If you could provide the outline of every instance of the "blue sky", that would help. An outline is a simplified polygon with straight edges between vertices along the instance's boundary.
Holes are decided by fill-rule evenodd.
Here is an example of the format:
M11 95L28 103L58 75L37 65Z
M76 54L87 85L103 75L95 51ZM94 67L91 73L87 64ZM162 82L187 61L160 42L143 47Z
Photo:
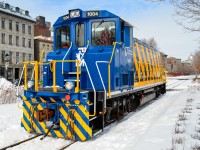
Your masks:
M40 15L46 17L46 21L49 21L53 24L58 17L69 12L67 10L79 8L83 10L87 10L102 9L110 11L125 19L136 27L134 30L134 36L140 39L145 38L149 38L154 37L158 43L159 49L165 53L169 56L180 58L185 61L189 56L193 52L198 49L198 43L199 33L191 33L184 30L179 26L175 23L176 17L174 17L174 12L173 7L167 3L163 3L159 4L157 3L153 3L143 0L81 0L13 0L3 0L13 6L17 6L25 10L29 10L30 14L33 18Z

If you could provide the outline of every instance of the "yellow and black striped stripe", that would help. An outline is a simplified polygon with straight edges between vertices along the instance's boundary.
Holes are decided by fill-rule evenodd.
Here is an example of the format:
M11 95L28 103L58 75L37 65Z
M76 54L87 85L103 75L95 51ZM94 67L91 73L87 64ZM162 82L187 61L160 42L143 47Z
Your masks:
M84 141L92 137L92 131L90 127L89 126L89 112L85 106L81 105L74 105L66 104L62 103L61 107L59 107L59 113L60 113L59 117L59 121L60 129L58 130L51 130L48 135L51 136L55 137L66 138L74 140L74 139ZM37 98L32 98L31 100L27 100L27 98L23 96L24 103L23 118L21 119L21 123L24 128L29 132L35 132L45 134L48 132L48 129L45 123L46 122L39 122L37 118L37 114L38 110L42 110L44 109L42 103L45 103L47 100L41 97ZM49 100L53 103L54 103L58 100L53 98L49 98ZM61 98L60 101L62 101Z

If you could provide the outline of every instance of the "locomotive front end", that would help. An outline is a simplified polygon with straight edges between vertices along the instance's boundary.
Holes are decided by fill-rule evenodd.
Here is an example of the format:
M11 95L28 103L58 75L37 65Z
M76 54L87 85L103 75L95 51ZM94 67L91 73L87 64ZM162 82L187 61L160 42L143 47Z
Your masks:
M25 76L25 89L23 99L23 117L21 120L21 125L29 132L34 132L48 136L58 137L67 139L84 141L92 137L92 130L89 125L89 109L88 92L80 91L79 90L77 82L79 79L68 81L66 81L63 88L59 87L55 84L57 79L55 74L57 70L56 71L56 66L59 66L59 62L54 61L49 64L40 64L40 65L44 65L44 75L48 74L46 69L49 67L53 67L49 73L52 73L53 82L52 86L39 87L38 80L37 68L39 65L39 63L35 62L31 62L30 64L34 64L34 80L27 81L27 77ZM27 70L25 69L29 62L24 62L25 74L26 75ZM81 71L77 69L78 77ZM78 61L75 62L78 64Z

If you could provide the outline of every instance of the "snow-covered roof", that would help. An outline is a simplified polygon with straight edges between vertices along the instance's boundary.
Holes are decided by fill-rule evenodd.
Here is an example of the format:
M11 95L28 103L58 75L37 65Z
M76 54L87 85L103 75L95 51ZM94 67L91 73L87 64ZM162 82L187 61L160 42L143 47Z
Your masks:
M16 16L27 20L35 22L35 19L34 19L30 16L28 11L23 10L18 7L15 7L10 5L6 3L0 2L0 12L2 12Z

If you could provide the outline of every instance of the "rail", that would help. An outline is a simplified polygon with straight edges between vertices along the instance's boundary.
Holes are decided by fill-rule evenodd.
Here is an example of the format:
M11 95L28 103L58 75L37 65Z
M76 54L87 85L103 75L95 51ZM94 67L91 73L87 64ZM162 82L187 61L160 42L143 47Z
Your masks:
M151 82L163 81L166 82L166 76L165 78L166 73L164 68L160 65L156 64L157 61L152 64L146 62L138 61L137 62L138 66L136 67L138 67L137 71L139 80L140 83L141 81L141 73L142 73L146 81L145 81L147 84ZM111 98L111 89L110 84L111 86L111 81L110 77L111 73L110 66L112 62L113 57L116 49L116 45L119 44L121 45L123 43L119 42L114 42L113 45L114 45L110 59L111 60L107 62L108 64L108 97ZM144 65L142 69L143 69L141 72L141 66ZM136 63L134 58L133 57L134 63ZM147 71L147 66L148 68L148 74ZM146 64L146 68L144 67ZM106 62L105 60L104 64ZM145 74L146 72L147 76ZM157 59L156 57L155 59ZM101 79L101 76L100 77Z
M49 46L44 46L42 50L42 52L40 56L40 60L39 63L41 63L43 58L44 52L48 47L49 49Z
M62 60L62 74L64 74L64 61L66 57L71 49L72 45L72 41L68 50Z
M102 80L102 76L98 66L98 63L107 63L107 64L110 62L106 61L96 61L96 65L100 79L104 90L104 112L106 109L106 90L103 79Z
M38 90L39 92L39 73L38 75L39 70L39 66L41 65L50 64L50 63L52 64L53 80L53 84L52 89L53 87L53 92L57 92L56 79L56 64L59 63L64 63L62 62L69 63L76 63L76 82L75 93L79 92L80 91L79 84L79 75L80 73L79 62L80 64L79 60L53 60L53 61L46 63L41 63L37 61L26 62L22 63L24 64L24 71L23 70L22 75L23 73L24 72L24 90L28 90L27 81L28 83L27 73L28 67L26 66L30 65L34 65L34 85L36 93Z
M145 62L143 62L137 61L138 66L138 70L135 70L138 72L136 72L138 75L138 81L140 82L143 77L144 76L144 79L146 79L146 81L156 80L161 81L165 81L166 78L164 78L166 74L165 71L164 67L163 67L160 65L155 65ZM142 73L140 68L141 68L142 65L146 65L146 68L144 67L146 71L144 72L147 74L143 75L141 78L141 73ZM135 64L136 66L136 63Z
M122 42L113 42L113 46L114 44L112 52L110 59L108 63L108 95L110 99L111 97L111 89L110 85L111 81L110 76L110 65L112 62L113 57L116 49L116 45L119 44L120 44L121 46Z
M96 115L96 91L91 77L89 70L85 61L84 60L84 64L86 68L86 72L87 71L92 87L94 92L94 106L93 104L94 108L94 112L91 116L91 114L88 115L92 117Z

